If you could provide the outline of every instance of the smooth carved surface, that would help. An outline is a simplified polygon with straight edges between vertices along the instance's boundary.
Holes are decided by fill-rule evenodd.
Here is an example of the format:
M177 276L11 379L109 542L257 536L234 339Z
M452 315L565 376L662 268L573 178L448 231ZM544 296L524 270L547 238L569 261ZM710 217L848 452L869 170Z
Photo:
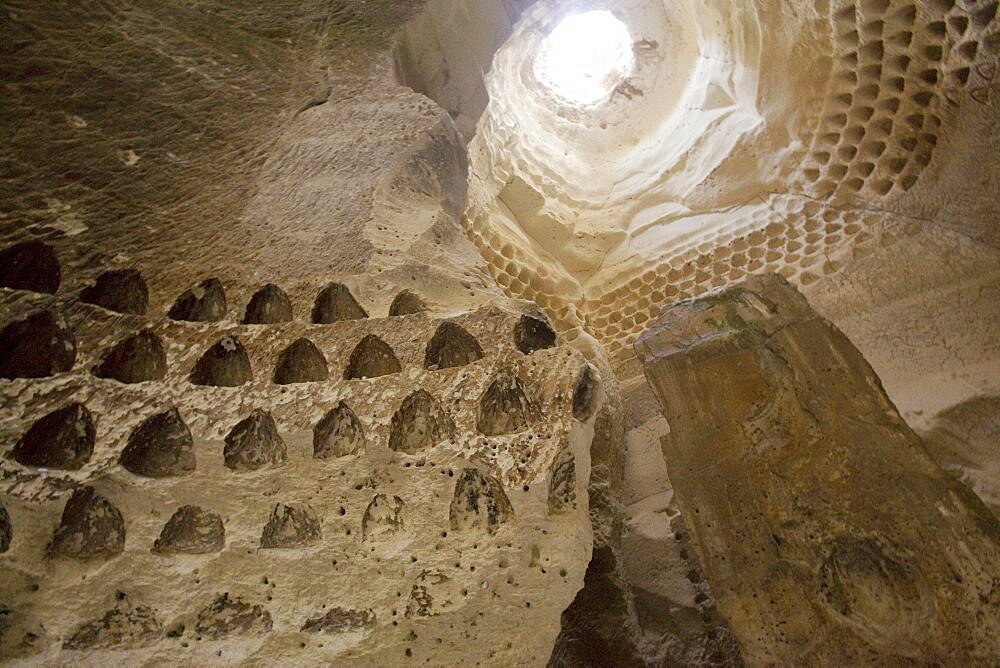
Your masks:
M315 301L312 313L312 322L316 324L328 324L340 321L368 318L368 314L358 303L347 287L339 283L330 283L320 292Z
M277 359L273 376L274 383L283 385L301 383L318 382L326 380L329 375L326 358L312 341L306 338L299 338L280 353Z
M273 324L292 321L293 317L292 306L287 294L278 286L274 284L267 284L255 293L247 304L242 322L246 324Z
M843 334L813 312L803 297L781 277L763 276L726 292L675 305L636 346L671 429L663 447L677 498L722 611L751 663L842 663L919 660L978 663L1000 654L1000 617L985 612L1000 607L1000 523L968 489L944 473L899 416L870 367Z

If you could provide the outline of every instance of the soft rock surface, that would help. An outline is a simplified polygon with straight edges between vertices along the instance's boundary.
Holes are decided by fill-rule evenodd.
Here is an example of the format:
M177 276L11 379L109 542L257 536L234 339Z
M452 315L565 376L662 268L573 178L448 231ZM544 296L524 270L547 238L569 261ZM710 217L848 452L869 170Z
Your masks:
M187 505L180 508L173 514L164 526L153 546L153 551L162 554L182 553L187 554L203 554L217 552L223 549L225 542L225 534L223 522L219 515L205 510L197 506Z
M133 607L126 604L111 609L105 615L82 626L63 644L64 649L73 650L116 649L120 650L146 647L158 641L163 633L162 625L153 609L141 605Z
M110 558L123 552L125 540L125 524L121 512L108 500L91 487L84 487L73 492L67 501L63 510L60 524L48 546L48 556L79 559Z
M314 510L306 504L284 504L280 503L275 506L267 523L264 527L260 541L261 548L294 548L305 547L318 541L321 536L320 522Z
M452 322L444 322L439 326L434 335L427 345L424 362L425 367L429 369L442 369L463 366L483 358L483 352L477 340L459 325Z
M317 382L326 380L329 374L326 358L311 340L304 338L299 338L282 351L277 359L273 376L274 383L282 385Z
M267 284L254 294L247 304L242 322L246 324L273 324L291 321L293 316L291 303L286 293L278 286L274 284Z
M222 387L234 387L242 385L252 380L251 364L245 348L237 336L225 336L205 352L198 361L191 373L190 378L192 384Z
M328 324L340 321L367 318L368 314L358 303L347 286L339 283L330 283L317 296L312 312L312 322L316 324Z
M389 309L389 316L400 316L421 313L427 310L427 306L423 299L415 293L408 290L403 290L394 297Z
M122 466L134 474L155 478L182 475L196 469L196 463L191 432L176 407L148 418L132 431L120 459Z
M238 598L231 598L227 592L215 599L212 604L199 612L195 628L197 633L210 639L216 640L235 635L255 634L259 636L270 631L273 625L271 615L261 605L253 605Z
M167 364L166 354L162 340L156 333L147 328L121 341L106 353L101 363L94 371L95 375L102 378L110 378L125 383L133 383L160 380L165 376Z
M344 402L340 402L315 425L313 432L313 457L321 459L351 455L365 448L365 439L363 429L357 417L348 405Z
M236 424L227 436L223 455L226 467L236 471L252 471L268 465L274 466L284 463L287 457L286 447L278 432L274 419L269 412L256 408L248 417Z
M168 313L168 317L174 320L197 322L213 322L221 320L226 316L227 305L224 287L218 278L209 278L181 294L171 307Z
M921 660L978 663L1000 655L1000 617L982 618L975 611L1000 607L1000 523L969 490L944 473L896 411L870 367L841 332L817 315L794 288L780 277L764 276L725 292L673 306L636 345L672 430L664 445L677 498L721 609L750 663L846 663Z
M389 446L391 450L413 454L425 450L451 435L454 428L454 422L444 411L436 399L421 389L407 397L392 418Z
M354 349L344 374L345 379L361 379L372 378L400 372L402 369L399 361L390 346L376 336L369 335L363 338Z

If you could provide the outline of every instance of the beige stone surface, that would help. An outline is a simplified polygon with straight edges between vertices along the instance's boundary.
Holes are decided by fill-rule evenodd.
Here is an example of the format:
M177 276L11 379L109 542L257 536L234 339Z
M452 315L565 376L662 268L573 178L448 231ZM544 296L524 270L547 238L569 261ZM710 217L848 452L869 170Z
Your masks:
M914 660L969 663L990 662L998 653L1000 522L969 489L953 480L935 463L884 393L876 375L844 335L813 311L803 297L780 276L763 276L733 289L675 305L637 342L637 349L672 431L663 444L676 496L721 609L750 663L846 663Z

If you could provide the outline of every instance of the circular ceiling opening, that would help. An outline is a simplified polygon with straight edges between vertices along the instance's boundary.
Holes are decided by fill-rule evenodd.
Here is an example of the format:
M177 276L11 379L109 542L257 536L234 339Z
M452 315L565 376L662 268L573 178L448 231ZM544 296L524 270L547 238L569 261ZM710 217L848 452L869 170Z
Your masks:
M592 106L607 99L619 84L630 75L634 62L631 36L625 25L608 10L595 10L572 15L562 20L544 40L534 64L535 77L556 96L566 102L581 106Z

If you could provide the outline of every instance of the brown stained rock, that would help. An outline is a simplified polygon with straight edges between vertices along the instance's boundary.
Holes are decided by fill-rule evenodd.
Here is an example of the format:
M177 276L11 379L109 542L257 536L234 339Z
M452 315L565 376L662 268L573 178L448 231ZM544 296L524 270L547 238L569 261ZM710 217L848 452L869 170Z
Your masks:
M136 649L151 646L163 637L163 627L154 610L146 606L138 606L132 607L126 604L120 605L110 610L102 617L82 625L70 638L63 643L63 649L71 650L118 649Z
M369 334L364 337L353 350L343 376L346 380L372 378L401 372L401 365L392 348L377 336Z
M80 301L125 314L145 315L148 308L148 289L144 279L139 271L134 269L108 271L101 274L94 285L86 288L80 294Z
M556 335L548 322L541 317L535 317L527 315L523 315L515 326L514 335L516 348L527 356L535 351L554 347L556 343Z
M425 450L452 436L455 428L454 423L438 402L426 391L421 389L414 392L406 398L391 419L389 445L391 450L412 454Z
M252 605L237 597L230 598L228 592L218 595L213 602L198 613L195 629L196 633L211 640L223 639L231 636L254 635L264 635L272 629L272 619L270 613L260 605Z
M132 431L120 458L121 465L134 474L154 478L177 476L196 470L196 463L192 435L177 408L172 408L164 412L151 416Z
M0 252L0 287L44 293L55 294L60 284L61 272L59 261L53 249L46 243L39 241L26 241L11 246Z
M329 373L326 359L323 354L309 338L299 338L282 351L278 357L273 376L273 382L277 384L292 384L324 381L328 379Z
M50 557L63 557L77 559L108 558L118 555L123 551L126 531L122 514L109 500L97 493L93 487L87 486L75 490L67 501L62 514L60 524L47 548L47 552Z
M322 418L315 426L313 430L313 458L324 459L354 454L365 447L365 437L363 429L355 414L345 402L341 401Z
M274 324L292 321L293 317L291 302L287 295L281 288L274 284L267 284L253 295L246 307L243 319L243 324Z
M229 335L224 337L205 352L196 364L190 375L190 380L194 385L225 387L237 387L252 381L252 370L248 354L240 340L234 335Z
M49 642L44 628L35 618L27 616L22 612L13 610L6 605L0 603L0 657L9 663L14 659L23 659L40 653Z
M500 373L480 398L477 414L477 428L480 433L489 436L494 436L518 433L528 429L537 416L535 407L526 395L523 385L518 377L507 373Z
M166 352L161 338L150 329L146 328L133 335L118 342L106 353L102 361L94 371L97 377L113 379L126 384L161 380L165 377L167 369Z
M563 449L557 456L553 464L549 478L548 495L548 504L549 512L555 514L572 510L576 504L576 475L575 456L567 449Z
M312 322L316 324L329 324L340 321L363 319L367 318L368 314L360 305L345 285L338 283L330 283L317 295L312 312Z
M389 309L389 317L408 315L421 313L427 311L427 305L421 297L409 290L402 290L393 300Z
M722 615L728 620L748 664L854 665L919 662L970 665L993 662L1000 653L1000 523L966 487L945 473L931 458L890 401L870 365L840 331L813 311L803 296L780 276L758 276L731 290L673 305L635 346L671 430L662 443L674 493Z
M221 551L225 544L225 531L222 519L218 514L207 511L197 506L186 505L179 508L165 524L154 544L152 551L161 554L205 554Z
M13 526L8 512L4 506L0 504L0 553L4 553L9 550L13 535Z
M10 379L21 378L40 378L71 370L76 360L77 344L75 335L62 316L48 310L34 312L23 319L9 323L0 333L0 378Z
M10 457L24 465L57 469L78 470L90 460L95 446L96 430L92 415L88 409L82 404L75 402L48 414L34 422L12 449Z
M301 629L304 632L333 634L372 629L376 624L376 614L372 609L364 610L347 609L339 607L335 607L328 610L325 614L310 618L304 623Z
M474 468L464 468L456 483L453 499L450 504L449 519L451 530L480 530L492 535L499 529L500 525L513 518L513 508L499 480Z
M366 508L362 521L362 540L365 541L388 534L393 534L403 529L404 525L403 513L405 506L404 501L398 496L389 497L385 494L377 494Z
M447 321L440 324L426 347L424 366L428 369L439 369L452 368L466 365L483 358L483 351L477 340L462 327L456 323Z
M267 523L262 531L261 542L261 548L297 548L311 545L319 541L321 537L321 529L319 520L314 510L306 504L289 504L277 503L274 508Z
M200 322L215 322L223 319L227 311L227 304L224 287L218 278L210 278L201 282L197 286L182 293L173 304L168 313L168 317L177 321Z
M287 458L286 445L278 433L277 426L272 415L268 412L261 409L255 409L248 417L237 423L225 438L224 457L225 466L235 471L254 471L266 466L275 466L283 464Z
M600 387L600 378L595 368L589 363L582 368L577 380L572 400L572 407L574 418L582 422L586 422L593 416L597 406L598 395Z

